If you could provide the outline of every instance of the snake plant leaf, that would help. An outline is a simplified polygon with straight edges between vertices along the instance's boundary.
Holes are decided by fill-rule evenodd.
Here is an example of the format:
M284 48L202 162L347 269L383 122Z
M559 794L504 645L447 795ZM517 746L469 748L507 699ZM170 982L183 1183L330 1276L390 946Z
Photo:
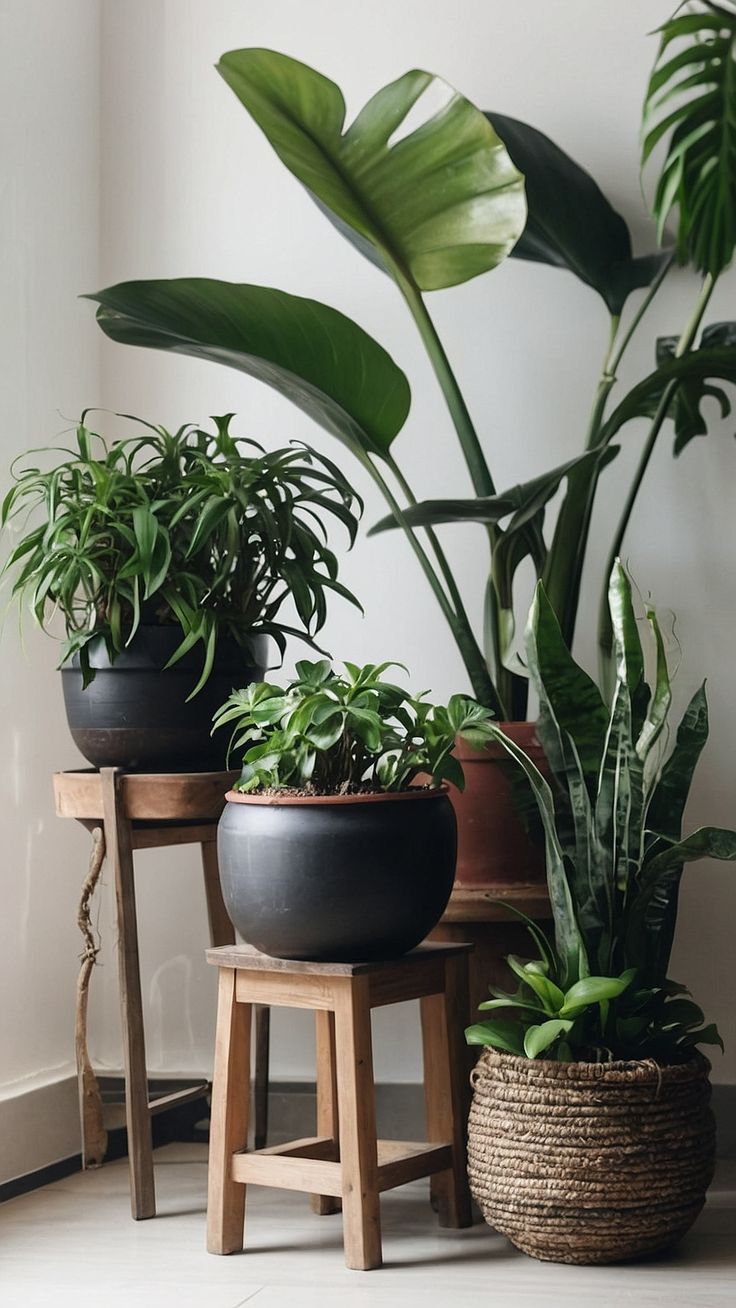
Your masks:
M663 767L659 780L650 799L647 818L651 830L673 841L680 839L683 815L695 768L708 738L709 728L706 691L704 682L694 694L688 705L679 725L673 750Z
M677 255L680 263L692 263L700 272L717 277L731 262L736 242L736 11L709 3L699 11L677 12L662 25L659 49L645 99L643 119L642 167L646 164L658 144L666 138L665 157L652 204L660 241L668 218L677 210ZM673 56L673 42L678 48Z
M736 832L720 828L706 827L698 830L683 840L670 843L660 840L652 845L639 877L637 893L630 910L626 934L626 958L642 968L642 979L655 981L666 976L670 957L676 921L679 889L684 863L709 857L724 861L736 861Z
M660 626L655 611L651 608L647 612L647 620L654 638L656 654L656 665L654 689L636 745L636 752L642 762L646 761L665 728L672 701L672 697L666 652Z
M534 1059L544 1052L558 1039L560 1035L569 1033L573 1026L573 1021L562 1019L553 1019L540 1024L527 1027L524 1038L524 1053L530 1059Z
M545 836L547 883L555 924L555 946L564 972L562 983L567 987L590 972L583 938L577 921L569 883L565 856L557 833L554 801L550 787L540 772L523 751L499 728L489 722L489 730L493 737L505 750L524 773L531 786L537 805Z
M566 783L570 804L557 813L558 831L562 845L570 860L570 885L577 908L579 925L586 935L590 963L599 957L605 958L610 939L610 909L608 889L610 874L610 853L600 842L593 818L591 799L595 797L599 772L606 745L609 715L597 685L574 661L563 638L557 618L540 581L537 586L528 621L526 640L527 667L539 698L538 734L553 772Z
M730 398L721 386L709 385L701 376L690 379L684 379L678 388L674 399L672 413L675 430L674 455L678 456L694 437L708 434L709 425L701 410L702 401L707 398L714 399L720 407L720 415L723 420L730 415L732 408ZM719 322L708 326L701 333L699 348L726 346L736 349L736 322ZM675 356L678 338L669 336L657 339L656 359L658 366ZM652 409L653 414L657 401L653 401Z
M613 639L613 648L618 680L626 686L631 704L631 729L636 739L643 727L651 694L644 678L644 659L641 639L633 603L631 582L620 560L615 559L609 582L608 597Z
M527 661L531 677L539 696L540 716L538 728L546 754L554 770L561 768L564 736L572 738L584 777L597 776L605 747L609 715L599 689L590 676L576 664L562 635L559 623L542 584L538 582L529 615L526 644Z
M504 143L515 165L524 176L528 209L527 224L512 252L512 257L543 263L570 271L601 296L612 314L619 314L630 292L641 287L649 286L671 256L665 252L633 258L630 233L624 219L613 208L592 177L543 133L530 125L508 116L488 111L487 116Z
M709 382L718 381L736 384L736 344L704 345L680 357L668 359L634 386L615 408L601 428L600 440L603 445L613 439L623 426L632 419L652 416L666 387L673 381L680 384L673 397L674 412L676 412L676 397L683 387L687 387L689 395L703 397L708 394L706 387Z
M263 132L284 164L302 183L325 214L361 253L396 278L408 279L418 290L429 291L459 284L493 268L505 258L523 230L526 214L523 180L494 130L479 109L439 78L423 70L411 70L374 94L345 131L345 102L338 86L312 68L283 54L265 49L240 49L223 54L217 69ZM442 98L441 108L422 110ZM413 127L408 115L422 119Z
M371 454L385 458L410 409L410 390L406 377L383 348L359 326L330 306L270 288L198 278L125 282L85 297L98 303L97 319L104 333L117 342L169 351L228 365L267 383L360 456Z

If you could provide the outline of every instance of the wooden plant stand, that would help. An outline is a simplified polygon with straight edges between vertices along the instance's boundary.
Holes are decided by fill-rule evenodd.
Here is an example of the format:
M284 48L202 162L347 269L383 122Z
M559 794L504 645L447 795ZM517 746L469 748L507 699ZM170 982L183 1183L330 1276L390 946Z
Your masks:
M155 1216L151 1115L171 1106L200 1098L209 1088L206 1082L149 1100L140 976L133 856L136 850L188 844L200 844L211 943L216 946L233 945L236 937L222 898L218 873L216 831L225 796L236 774L228 772L150 774L126 773L113 768L56 773L53 780L57 816L77 819L94 836L90 870L83 887L78 921L85 938L77 1001L76 1047L84 1166L102 1163L106 1147L99 1087L87 1054L86 1017L88 986L97 951L89 918L89 906L105 855L112 866L115 884L120 1003L124 1059L126 1112L132 1216L138 1220ZM256 1013L255 1132L259 1146L266 1143L268 1082L269 1010L260 1006Z
M373 963L315 963L270 958L245 945L208 950L208 960L219 967L219 1000L211 1117L208 1210L208 1250L226 1255L243 1249L246 1185L257 1184L305 1192L313 1196L313 1210L321 1214L336 1212L342 1204L345 1258L348 1267L366 1271L382 1264L379 1193L430 1175L441 1226L468 1227L472 1220L465 1156L465 1123L469 1085L463 1057L463 1028L467 1002L467 955L472 946L459 944L425 944L396 961ZM314 1010L317 1018L317 1136L263 1149L247 1151L251 1011L256 1003ZM420 999L428 1141L424 1143L377 1140L371 1038L371 1008Z

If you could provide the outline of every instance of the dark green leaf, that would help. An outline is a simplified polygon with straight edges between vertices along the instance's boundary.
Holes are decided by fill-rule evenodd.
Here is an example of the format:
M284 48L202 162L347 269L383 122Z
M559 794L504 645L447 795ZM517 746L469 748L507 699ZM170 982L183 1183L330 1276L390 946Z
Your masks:
M410 395L407 379L379 344L347 317L323 304L269 288L196 278L175 280L122 283L87 297L99 303L97 319L105 334L118 342L149 347L227 364L267 383L357 453L386 456L409 411Z
M526 227L512 252L513 257L540 262L568 270L600 294L612 314L619 314L631 290L650 285L669 257L666 253L633 258L630 235L624 219L614 210L593 179L543 133L522 121L489 111L487 116L504 142L513 161L524 176L528 208Z

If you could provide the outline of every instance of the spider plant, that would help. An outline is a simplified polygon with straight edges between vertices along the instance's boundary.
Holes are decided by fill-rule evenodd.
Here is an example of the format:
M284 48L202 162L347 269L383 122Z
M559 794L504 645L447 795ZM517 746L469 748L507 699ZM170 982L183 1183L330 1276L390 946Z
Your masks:
M214 418L214 432L189 424L174 432L139 421L136 435L111 443L90 429L83 414L72 447L32 452L13 463L13 481L0 510L0 528L18 531L0 575L13 578L12 597L29 608L42 628L59 612L67 634L61 650L61 665L78 653L86 686L94 677L89 654L94 641L104 640L111 661L133 641L141 622L179 625L182 638L169 663L174 663L197 644L202 646L202 671L192 694L199 692L211 672L220 638L233 637L248 655L250 638L259 633L272 637L283 655L287 635L297 636L311 645L325 620L329 592L358 603L337 578L337 558L326 542L324 519L335 518L346 530L351 544L356 534L359 501L333 463L300 444L268 452L253 440L231 434L232 415ZM289 595L293 598L297 623L284 622L280 609ZM37 454L51 455L48 469L37 465Z

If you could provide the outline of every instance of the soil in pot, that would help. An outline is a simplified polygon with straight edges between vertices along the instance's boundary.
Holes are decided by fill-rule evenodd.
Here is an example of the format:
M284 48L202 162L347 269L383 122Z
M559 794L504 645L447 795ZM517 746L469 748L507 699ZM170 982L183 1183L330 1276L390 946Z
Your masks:
M466 889L490 888L498 892L502 887L544 883L545 878L544 846L542 840L534 841L528 833L518 807L519 795L517 787L525 784L515 766L501 746L494 744L481 752L458 740L455 751L465 773L465 788L462 793L453 788L452 797L458 824L457 886ZM546 771L546 760L532 722L503 722L498 725L517 744L522 748L541 771ZM536 823L536 809L531 799L527 808Z
M714 1167L715 1127L710 1105L709 1063L700 1054L680 1065L658 1066L653 1062L567 1063L521 1058L485 1049L473 1073L474 1092L468 1131L468 1167L471 1189L488 1223L524 1252L539 1259L578 1264L610 1263L647 1256L670 1246L688 1230L703 1207Z
M203 771L224 769L228 739L226 730L211 736L213 715L235 687L264 679L268 653L267 637L253 636L251 660L233 638L218 641L213 671L201 691L192 700L186 701L201 675L202 647L197 645L170 668L165 667L183 637L179 628L172 625L141 625L129 647L111 665L102 639L91 648L90 661L96 672L93 682L84 690L78 657L61 671L66 711L71 734L80 752L95 767L117 766L130 771Z
M223 894L230 918L246 941L270 956L325 961L363 961L398 957L421 942L441 917L452 890L456 850L456 823L451 801L444 790L418 790L405 792L330 796L248 795L231 792L218 828L218 853Z

